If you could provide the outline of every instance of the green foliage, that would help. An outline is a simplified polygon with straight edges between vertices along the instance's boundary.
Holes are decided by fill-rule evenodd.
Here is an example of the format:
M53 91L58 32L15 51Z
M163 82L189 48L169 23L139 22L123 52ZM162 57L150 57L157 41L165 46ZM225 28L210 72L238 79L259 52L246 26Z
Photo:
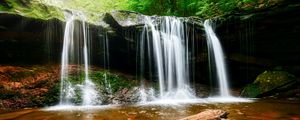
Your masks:
M242 0L242 2L246 3L255 2L258 0Z
M155 14L160 15L166 15L187 16L193 16L210 17L219 15L231 12L238 6L239 0L218 0L220 1L212 0L129 0L129 10L134 10L142 13L151 15Z

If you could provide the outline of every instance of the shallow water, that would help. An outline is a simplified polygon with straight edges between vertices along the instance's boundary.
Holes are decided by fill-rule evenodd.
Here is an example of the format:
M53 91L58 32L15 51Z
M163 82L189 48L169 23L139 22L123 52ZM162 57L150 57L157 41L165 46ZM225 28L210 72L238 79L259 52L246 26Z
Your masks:
M21 120L174 120L186 117L190 115L193 115L205 110L206 109L220 109L229 112L228 119L233 120L253 119L256 120L300 120L300 101L292 101L270 100L257 100L256 102L250 103L197 103L181 105L170 105L166 106L152 105L143 105L109 106L101 106L97 107L81 108L65 110L26 109L14 111L0 111L0 119Z

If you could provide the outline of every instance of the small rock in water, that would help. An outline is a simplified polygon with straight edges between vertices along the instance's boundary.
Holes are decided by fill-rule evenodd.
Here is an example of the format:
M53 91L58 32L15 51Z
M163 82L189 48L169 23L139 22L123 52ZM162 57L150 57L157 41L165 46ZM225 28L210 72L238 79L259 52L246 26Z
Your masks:
M210 109L206 110L198 114L194 115L181 119L179 120L221 120L223 118L227 118L227 116L229 113L225 111L221 110L215 110Z

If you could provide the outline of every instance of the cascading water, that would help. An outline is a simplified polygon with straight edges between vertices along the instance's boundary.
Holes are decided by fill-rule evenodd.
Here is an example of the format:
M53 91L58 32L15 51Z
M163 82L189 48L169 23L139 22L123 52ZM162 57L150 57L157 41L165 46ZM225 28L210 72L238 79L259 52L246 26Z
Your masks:
M109 40L107 36L107 32L104 36L103 47L104 54L103 58L105 59L103 59L104 63L104 68L109 71ZM107 80L108 73L106 71L104 75L103 75L105 82L105 88L107 92L111 95L112 95L112 91L110 82Z
M72 105L76 95L75 91L79 89L82 93L81 97L82 101L82 105L94 105L98 103L99 94L97 90L96 91L96 86L89 78L88 48L87 43L88 45L88 41L87 30L85 22L86 19L82 13L77 13L74 12L70 13L66 13L66 20L67 20L65 29L62 55L61 68L61 86L60 101L60 105ZM81 42L79 41L74 41L77 40L81 40L79 39L75 39L74 37L76 29L74 29L75 27L75 20L79 18L82 22L83 40L83 48L82 53L83 51L84 71L84 83L80 85L73 85L69 80L68 82L69 76L69 66L70 62L73 62L75 58L76 59L75 55L74 48L80 48L80 46L75 47L75 43L79 44ZM80 56L77 56L77 60L78 58Z
M204 25L205 30L207 38L208 51L209 55L209 62L216 65L216 67L217 77L220 89L220 97L229 97L231 96L229 91L226 68L222 47L220 43L218 38L214 32L212 26L212 22L209 20L205 20Z
M66 13L66 24L64 34L64 38L62 55L61 66L61 79L60 98L60 105L71 104L71 99L73 99L75 94L75 90L71 83L67 80L69 77L69 69L68 71L69 63L69 57L71 57L70 54L74 53L73 50L72 45L73 47L73 39L74 35L73 34L74 28L74 24L75 16L72 14L70 14Z
M96 91L96 86L89 78L89 68L88 51L87 44L88 40L87 33L86 23L85 25L86 17L84 15L80 14L80 17L82 21L83 34L84 44L83 50L84 52L84 64L85 70L84 68L85 74L85 79L84 84L82 88L83 98L82 96L83 103L81 104L86 105L93 105L97 104L98 100L97 100L99 96L98 96L99 94L97 90Z
M151 62L151 57L153 53L155 66L158 74L159 88L159 95L158 99L163 100L175 100L194 99L195 97L188 83L189 81L189 64L186 58L188 52L184 26L183 20L175 17L162 17L160 22L157 24L155 20L150 17L145 17L145 25L142 33L141 42L141 50L145 44L143 43L147 41L148 47L145 47L148 49L149 59Z

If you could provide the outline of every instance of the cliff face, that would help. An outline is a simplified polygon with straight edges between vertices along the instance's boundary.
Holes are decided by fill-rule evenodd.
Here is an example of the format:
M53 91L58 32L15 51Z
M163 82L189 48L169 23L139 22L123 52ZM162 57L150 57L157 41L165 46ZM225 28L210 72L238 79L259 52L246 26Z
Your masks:
M0 63L3 64L37 64L46 63L52 61L57 61L52 58L59 56L58 48L60 48L60 44L63 36L63 27L64 29L63 23L55 19L47 21L29 18L24 17L17 15L2 13L0 15L0 37L1 35L0 42ZM53 47L53 52L50 47Z
M300 52L299 46L300 42L299 40L300 26L299 22L300 20L300 12L296 12L300 10L300 3L296 4L292 4L288 5L280 6L267 10L253 13L249 14L239 14L231 15L224 17L225 19L219 21L217 26L216 31L222 41L226 51L227 58L230 62L229 66L231 69L232 77L236 80L242 80L246 82L250 82L254 80L257 75L265 70L270 70L276 67L281 69L286 70L296 75L300 73L300 56L298 55Z
M297 78L300 73L300 47L300 11L300 3L296 2L292 4L283 5L261 11L257 11L245 14L231 14L217 18L216 23L216 31L221 41L224 48L229 69L231 84L234 86L241 87L254 81L257 75L266 70L284 70L294 74ZM43 106L43 99L37 99L36 104L30 100L37 94L28 94L32 91L26 91L28 85L30 89L37 90L38 95L45 95L49 91L54 90L54 85L59 79L59 67L61 56L65 23L57 19L45 20L24 17L14 14L0 13L0 68L1 66L0 77L1 81L0 88L9 96L0 96L1 97L7 99L6 103L1 105L5 107L13 106L16 101L9 101L10 93L15 89L26 89L24 94L28 93L27 98L19 102L19 106L25 103L29 106ZM89 35L91 39L90 47L90 62L91 66L106 67L108 62L110 69L136 75L137 63L138 44L142 27L144 23L142 15L138 13L125 11L119 11L103 15L99 25L88 24ZM188 20L188 29L195 32L194 41L189 41L194 45L195 51L195 55L190 62L195 70L194 74L196 82L209 84L211 82L209 78L206 41L201 19L190 17ZM34 67L25 67L26 69L21 68L15 66L26 66L29 65L42 65L41 70ZM75 39L81 39L79 33L81 32L76 30ZM79 21L76 21L74 26L79 27L83 24ZM21 91L16 93L18 99L23 94ZM40 82L49 84L49 86L40 86ZM104 43L107 38L108 44ZM48 102L55 103L55 100ZM27 84L27 80L32 81ZM109 59L106 58L109 53Z
M287 4L264 10L245 14L232 14L220 17L216 22L216 31L223 45L228 63L230 77L236 86L242 86L247 83L251 83L257 76L265 70L277 67L297 75L300 70L299 64L300 58L299 54L300 52L299 46L300 20L300 12L300 4L296 2L293 4ZM0 13L0 64L18 65L39 64L58 64L60 63L65 23L57 19L45 20L34 19L5 13ZM92 43L90 47L91 64L97 66L104 67L105 47L103 41L107 37L109 41L109 60L110 68L132 74L136 74L136 65L137 41L143 25L143 15L137 13L125 11L119 11L106 14L101 17L100 25L96 25L88 24ZM190 29L195 29L195 56L192 60L196 69L196 80L200 79L209 83L208 74L206 42L201 19L193 18L189 18ZM81 22L77 20L76 27L80 26Z

